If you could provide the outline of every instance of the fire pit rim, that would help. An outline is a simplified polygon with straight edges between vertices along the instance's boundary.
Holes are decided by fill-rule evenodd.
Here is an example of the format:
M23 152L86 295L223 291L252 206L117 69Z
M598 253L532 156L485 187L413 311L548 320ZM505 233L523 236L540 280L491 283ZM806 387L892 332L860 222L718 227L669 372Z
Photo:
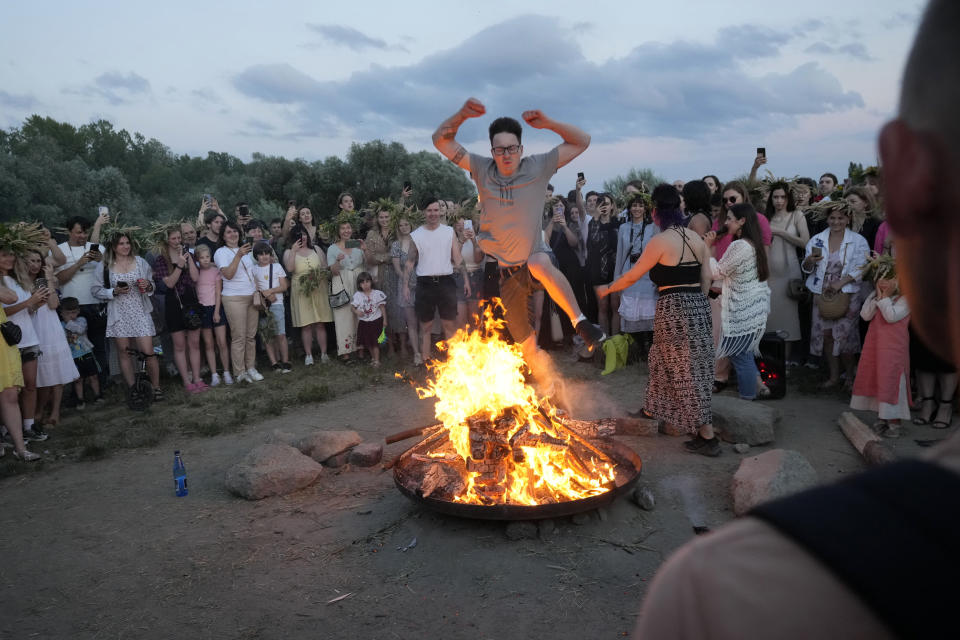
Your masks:
M575 500L539 505L522 505L506 504L484 505L468 503L460 503L423 496L406 486L402 479L406 463L419 446L415 446L401 455L392 469L395 484L400 491L415 503L420 503L438 512L465 518L492 520L532 520L568 516L605 506L630 490L640 477L642 470L642 461L633 449L618 440L611 438L588 438L588 440L613 458L617 464L632 471L624 482L601 494Z

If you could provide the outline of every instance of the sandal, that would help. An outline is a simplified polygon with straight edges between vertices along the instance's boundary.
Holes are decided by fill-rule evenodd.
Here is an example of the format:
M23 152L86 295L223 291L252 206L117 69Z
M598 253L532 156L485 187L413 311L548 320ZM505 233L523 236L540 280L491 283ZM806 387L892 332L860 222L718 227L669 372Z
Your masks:
M920 415L912 419L913 424L918 425L929 425L936 415L939 407L934 397L930 396L931 397L923 397L919 399L920 405ZM929 413L929 417L924 417L922 410L922 404L929 401L934 403L933 409Z
M885 420L880 419L873 423L870 428L872 432L878 435L883 435L887 430L890 424Z
M930 427L937 429L945 429L950 427L952 421L953 407L953 397L948 401L942 400L938 403L936 412L931 418ZM946 421L932 418L939 418L940 414L940 410L946 406L949 410L947 416L948 416Z
M726 381L714 380L712 389L712 393L716 394L721 392L726 389L730 382Z

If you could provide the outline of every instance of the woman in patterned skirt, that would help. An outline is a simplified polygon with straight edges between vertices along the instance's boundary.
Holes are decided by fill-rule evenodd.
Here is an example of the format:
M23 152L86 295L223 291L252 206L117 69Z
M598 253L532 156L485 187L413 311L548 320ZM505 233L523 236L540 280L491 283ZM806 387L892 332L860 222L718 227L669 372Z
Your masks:
M653 341L648 359L650 374L644 407L634 415L668 421L674 426L696 436L683 444L688 451L712 457L719 455L721 450L713 429L711 408L714 356L710 307L706 296L711 280L709 249L697 234L684 228L679 193L671 184L661 184L652 192L655 206L654 221L662 231L652 238L640 257L629 270L611 284L597 287L598 298L628 288L648 272L659 293L656 306Z

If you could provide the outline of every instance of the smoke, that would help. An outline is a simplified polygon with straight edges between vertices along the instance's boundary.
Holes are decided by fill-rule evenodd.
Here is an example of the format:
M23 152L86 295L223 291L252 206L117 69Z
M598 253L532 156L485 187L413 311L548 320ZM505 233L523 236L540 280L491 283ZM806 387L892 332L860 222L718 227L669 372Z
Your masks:
M706 504L703 498L703 492L700 486L700 482L692 475L674 475L661 479L658 484L661 494L665 496L679 497L684 512L693 526L704 526L707 521L707 513Z

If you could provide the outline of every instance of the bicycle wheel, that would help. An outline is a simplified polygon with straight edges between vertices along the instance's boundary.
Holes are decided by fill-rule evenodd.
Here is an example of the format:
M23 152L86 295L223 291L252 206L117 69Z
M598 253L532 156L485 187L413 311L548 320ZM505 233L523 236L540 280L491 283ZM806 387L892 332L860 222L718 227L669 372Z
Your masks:
M129 408L135 411L143 411L150 407L153 400L153 389L151 384L146 378L138 376L133 385L128 389L127 402Z

